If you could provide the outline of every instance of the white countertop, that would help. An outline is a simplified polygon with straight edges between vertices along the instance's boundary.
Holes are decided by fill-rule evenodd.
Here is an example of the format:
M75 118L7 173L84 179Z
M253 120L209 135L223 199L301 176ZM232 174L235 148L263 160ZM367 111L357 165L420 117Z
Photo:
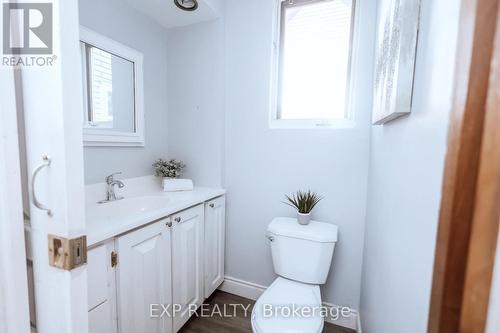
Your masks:
M226 190L214 188L195 187L194 191L170 192L163 192L159 180L150 176L124 180L126 187L122 190L117 190L117 196L124 196L125 199L110 203L102 204L97 204L97 201L102 200L105 192L105 183L89 185L86 188L86 211L87 233L87 245L91 246L152 222L163 218L185 209L225 194Z

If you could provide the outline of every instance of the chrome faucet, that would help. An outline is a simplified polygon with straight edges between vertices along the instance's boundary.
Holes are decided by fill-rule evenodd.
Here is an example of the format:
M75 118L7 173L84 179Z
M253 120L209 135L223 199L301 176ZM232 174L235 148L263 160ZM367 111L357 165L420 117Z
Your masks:
M125 185L122 181L113 179L115 175L121 174L121 172L117 172L110 175L105 178L105 181L107 186L107 190L106 199L98 202L99 203L106 203L123 199L123 197L117 197L115 191L115 185L116 185L120 188L126 187L125 186Z

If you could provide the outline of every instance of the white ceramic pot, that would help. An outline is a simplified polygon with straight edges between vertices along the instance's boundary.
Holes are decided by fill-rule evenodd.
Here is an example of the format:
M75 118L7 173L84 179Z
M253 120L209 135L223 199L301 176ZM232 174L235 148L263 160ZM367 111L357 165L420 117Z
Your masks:
M311 213L304 214L299 212L297 212L297 219L299 224L304 225L308 225L310 223L311 217Z

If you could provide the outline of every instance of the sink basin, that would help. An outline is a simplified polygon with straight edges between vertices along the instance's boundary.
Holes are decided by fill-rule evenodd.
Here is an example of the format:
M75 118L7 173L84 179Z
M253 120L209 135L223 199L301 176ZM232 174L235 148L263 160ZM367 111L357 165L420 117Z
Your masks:
M133 197L106 203L99 204L95 203L87 207L87 218L102 218L126 216L140 214L165 208L172 204L172 199L164 196L144 196L140 197Z

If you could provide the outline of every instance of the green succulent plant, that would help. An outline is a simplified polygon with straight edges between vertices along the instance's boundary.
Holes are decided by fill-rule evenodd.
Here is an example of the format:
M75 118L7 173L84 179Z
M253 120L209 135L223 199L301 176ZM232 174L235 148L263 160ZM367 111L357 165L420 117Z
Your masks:
M290 196L285 194L287 201L282 202L294 208L300 213L305 214L310 213L315 206L324 198L319 195L311 190L305 191L300 191L300 190Z

